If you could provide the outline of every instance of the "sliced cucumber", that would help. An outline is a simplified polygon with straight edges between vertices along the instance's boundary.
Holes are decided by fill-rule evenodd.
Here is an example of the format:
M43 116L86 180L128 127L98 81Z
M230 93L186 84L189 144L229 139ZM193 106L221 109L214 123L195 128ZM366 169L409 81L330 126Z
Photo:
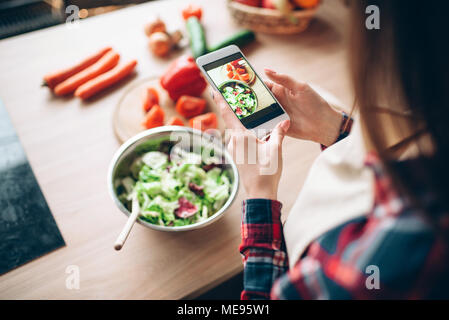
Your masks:
M203 27L197 17L193 16L187 20L186 25L190 41L190 45L193 57L196 58L207 53L207 46Z

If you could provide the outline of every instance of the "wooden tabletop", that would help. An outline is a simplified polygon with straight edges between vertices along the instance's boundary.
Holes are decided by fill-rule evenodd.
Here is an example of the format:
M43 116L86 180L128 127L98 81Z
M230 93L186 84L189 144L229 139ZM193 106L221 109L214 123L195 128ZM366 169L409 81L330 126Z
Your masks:
M240 240L240 205L244 195L242 188L236 201L221 220L203 229L182 233L166 233L154 231L139 225L135 226L124 248L118 253L113 248L113 244L126 220L125 216L117 209L107 193L106 176L109 161L119 146L112 129L112 112L124 89L131 81L160 74L166 69L168 60L154 58L148 50L143 25L157 13L167 22L170 29L183 28L179 12L186 2L179 0L166 0L140 5L85 20L75 29L63 25L0 41L0 97L9 112L36 176L67 245L16 269L0 277L0 299L158 299L192 297L238 273L242 268L238 247ZM334 94L344 103L350 105L352 96L345 59L345 32L347 12L339 1L325 1L312 25L305 33L293 36L278 36L258 35L258 42L244 51L257 70L269 67L289 74L298 79L316 84ZM89 103L83 103L73 98L62 99L53 97L46 88L40 88L42 76L46 73L67 65L106 45L111 45L126 59L137 58L139 63L137 76ZM287 138L284 149L284 172L280 185L279 199L284 203L284 216L288 213L319 150L316 144ZM204 7L203 21L209 43L215 43L239 29L230 16L223 1L188 1L200 4ZM80 271L80 290L66 289L66 268L72 265L78 266Z

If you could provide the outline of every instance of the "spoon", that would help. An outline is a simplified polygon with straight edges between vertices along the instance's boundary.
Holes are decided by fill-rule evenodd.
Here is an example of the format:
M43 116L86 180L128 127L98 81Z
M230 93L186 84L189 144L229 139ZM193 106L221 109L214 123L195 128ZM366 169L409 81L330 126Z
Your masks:
M132 211L128 218L128 219L125 225L117 239L114 245L115 250L120 250L123 246L133 226L139 215L140 210L139 203L137 197L137 195L134 195L132 199Z

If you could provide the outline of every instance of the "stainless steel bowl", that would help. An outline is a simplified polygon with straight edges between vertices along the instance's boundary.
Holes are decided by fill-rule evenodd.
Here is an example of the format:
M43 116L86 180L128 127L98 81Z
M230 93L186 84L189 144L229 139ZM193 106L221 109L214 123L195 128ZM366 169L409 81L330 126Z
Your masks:
M131 162L138 156L136 149L144 143L151 140L158 140L167 139L173 141L177 138L180 144L187 143L198 143L195 145L207 146L212 147L218 154L223 156L226 164L225 168L229 172L232 184L231 193L228 199L220 210L205 220L194 224L183 226L165 226L157 225L138 219L139 223L149 228L162 231L186 231L201 228L219 219L231 205L237 195L239 184L239 178L237 168L232 158L223 145L220 139L208 134L192 128L176 126L164 126L147 130L132 137L121 146L114 155L109 166L107 181L110 195L117 206L125 215L129 216L130 212L118 198L116 191L116 186L117 180L129 174L129 169Z

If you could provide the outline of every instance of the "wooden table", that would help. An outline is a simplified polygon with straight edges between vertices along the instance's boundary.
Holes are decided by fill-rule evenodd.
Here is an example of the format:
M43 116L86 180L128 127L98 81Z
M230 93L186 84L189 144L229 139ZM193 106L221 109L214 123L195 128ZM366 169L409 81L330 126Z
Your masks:
M243 189L232 207L219 222L200 230L176 234L153 231L139 225L135 226L123 250L119 252L114 251L113 244L126 219L109 198L106 185L107 166L119 144L112 133L112 112L127 83L85 105L75 98L62 99L53 97L46 88L40 88L42 76L49 71L77 60L104 45L112 45L124 58L138 58L138 79L158 74L165 70L168 61L154 58L148 51L142 25L152 16L158 14L169 23L169 29L184 27L181 19L176 18L185 1L172 0L154 2L87 19L76 29L63 25L0 41L0 96L10 114L36 176L67 245L10 272L0 277L0 299L175 299L194 296L240 272L242 268L238 247L240 240L240 205L244 195ZM257 70L262 70L266 66L320 86L333 93L345 103L350 105L352 96L345 59L345 29L348 11L337 1L325 1L315 21L304 34L293 36L277 36L259 35L257 44L252 45L245 51ZM310 166L319 151L318 145L312 143L287 139L284 147L285 167L280 189L280 199L284 204L284 215L288 212L301 187ZM204 22L209 43L217 42L238 29L225 7L225 1L191 1L204 7ZM66 267L74 264L80 268L80 290L66 289Z

